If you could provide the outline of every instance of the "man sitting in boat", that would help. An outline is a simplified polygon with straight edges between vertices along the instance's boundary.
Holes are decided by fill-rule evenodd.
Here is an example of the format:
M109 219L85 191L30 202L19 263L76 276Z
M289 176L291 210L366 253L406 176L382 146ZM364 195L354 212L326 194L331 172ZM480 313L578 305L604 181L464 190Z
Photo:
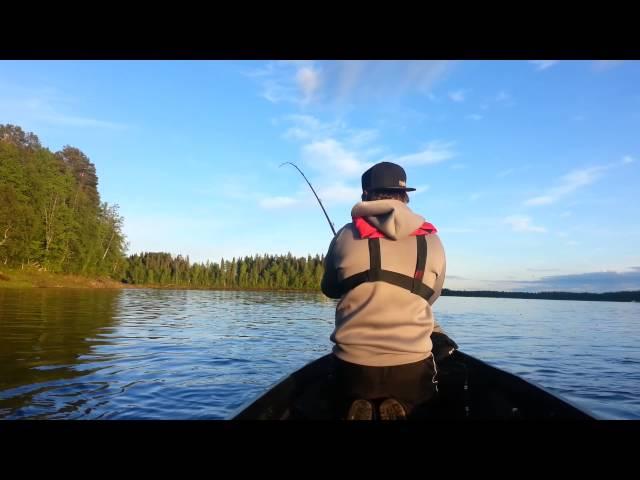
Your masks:
M352 221L339 230L330 245L325 260L325 270L321 285L323 293L329 297L339 299L335 316L335 329L331 336L336 366L336 382L339 404L348 419L405 419L417 406L427 403L437 392L437 366L432 354L431 336L435 323L432 306L440 294L444 283L446 263L444 249L435 227L408 208L409 198L407 193L416 189L406 187L406 174L402 166L382 161L362 174L362 200L351 209Z

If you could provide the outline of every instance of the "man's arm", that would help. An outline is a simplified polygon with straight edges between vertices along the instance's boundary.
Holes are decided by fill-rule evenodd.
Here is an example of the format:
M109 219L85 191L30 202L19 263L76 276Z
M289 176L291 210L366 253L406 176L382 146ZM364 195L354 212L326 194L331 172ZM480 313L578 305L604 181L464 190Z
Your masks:
M433 305L440 295L443 287L446 275L446 258L444 250L440 242L443 260L442 261L442 266L440 270L437 275L434 287L434 293L429 299L429 304Z
M333 239L329 246L324 262L324 271L321 283L321 290L327 297L337 299L341 298L342 292L339 287L337 275L337 269L336 271L333 255L333 250L337 239L341 232L339 231Z
M444 330L437 321L437 320L434 319L434 324L433 333L437 333L446 334L446 333Z

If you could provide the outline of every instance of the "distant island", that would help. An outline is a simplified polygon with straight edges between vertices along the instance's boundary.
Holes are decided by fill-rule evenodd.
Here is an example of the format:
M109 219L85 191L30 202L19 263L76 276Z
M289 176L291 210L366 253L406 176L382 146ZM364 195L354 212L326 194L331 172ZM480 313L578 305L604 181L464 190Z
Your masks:
M564 300L601 301L632 302L640 302L640 291L623 291L599 293L575 292L558 292L554 291L548 292L538 292L534 293L526 292L481 291L467 291L451 290L445 288L442 292L443 296L475 297L498 298L531 299Z

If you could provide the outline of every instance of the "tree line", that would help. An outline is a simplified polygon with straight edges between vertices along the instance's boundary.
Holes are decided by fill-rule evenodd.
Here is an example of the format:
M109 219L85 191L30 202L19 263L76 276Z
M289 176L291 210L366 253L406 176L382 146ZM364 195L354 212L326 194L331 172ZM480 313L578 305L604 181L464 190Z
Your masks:
M0 125L0 265L11 267L33 267L47 271L79 274L88 276L105 275L118 279L124 272L126 242L122 231L123 219L118 212L118 206L102 202L98 190L98 179L94 165L82 151L72 146L65 146L62 150L55 152L43 147L35 134L25 132L17 125Z
M242 258L222 259L217 263L208 261L204 263L190 263L189 258L180 255L174 256L168 253L148 252L129 256L123 279L126 283L134 284L167 285L197 288L265 289L318 290L323 272L323 256L294 257L290 253L286 255L264 255L246 256Z

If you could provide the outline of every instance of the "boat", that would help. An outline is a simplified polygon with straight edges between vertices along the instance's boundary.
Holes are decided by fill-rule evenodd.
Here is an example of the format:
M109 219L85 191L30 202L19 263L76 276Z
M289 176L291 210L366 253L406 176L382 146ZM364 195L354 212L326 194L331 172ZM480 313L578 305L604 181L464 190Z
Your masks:
M520 377L490 365L456 349L452 349L438 365L438 395L427 404L415 409L407 420L595 420L594 416L544 388ZM257 398L250 401L230 416L230 420L341 420L346 412L337 412L332 407L332 389L334 377L334 358L331 353L313 361L279 381Z

